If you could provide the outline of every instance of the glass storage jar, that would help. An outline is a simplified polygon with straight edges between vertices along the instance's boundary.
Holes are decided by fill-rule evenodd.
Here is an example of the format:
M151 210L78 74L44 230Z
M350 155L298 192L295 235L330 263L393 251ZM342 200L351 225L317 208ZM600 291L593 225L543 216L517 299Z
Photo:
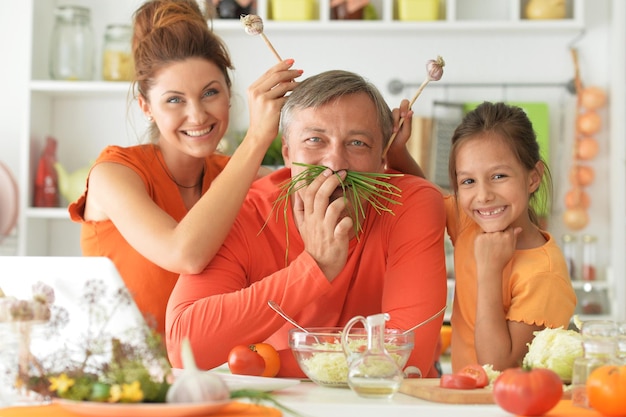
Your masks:
M109 81L131 81L133 77L134 69L133 59L131 49L132 27L128 25L118 24L111 24L106 27L104 42L102 62L102 79Z
M626 321L622 321L617 323L618 327L618 356L621 361L623 365L626 365Z
M582 292L578 294L579 299L578 301L582 314L589 315L598 315L605 314L605 307L608 302L605 290L598 288L592 283L586 281L582 288Z
M51 78L57 80L92 80L94 71L94 55L93 34L91 26L90 10L85 6L57 6L54 13L56 18L51 40L49 70Z
M562 249L567 265L571 280L577 280L577 270L576 266L577 254L577 241L576 236L570 234L566 234L562 236Z
M584 235L583 240L582 279L586 281L593 281L597 279L597 261L596 254L597 238L592 235Z
M591 320L583 322L581 330L583 352L583 356L575 359L573 365L571 386L572 394L572 404L576 406L585 407L589 407L586 391L586 382L589 375L597 368L603 365L617 364L618 346L618 326L614 321L608 320Z

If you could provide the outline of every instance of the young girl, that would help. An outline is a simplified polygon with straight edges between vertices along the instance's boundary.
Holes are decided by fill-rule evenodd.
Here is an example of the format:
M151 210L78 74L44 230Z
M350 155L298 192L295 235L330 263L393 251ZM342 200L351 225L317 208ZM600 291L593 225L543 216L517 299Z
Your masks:
M454 195L446 196L447 229L454 246L454 260L456 284L451 322L452 328L451 356L453 373L472 363L491 364L497 371L520 365L535 332L547 327L567 327L574 311L576 299L564 257L552 236L540 228L533 204L541 185L551 188L550 173L541 157L532 124L522 109L501 103L484 102L466 115L453 134L449 165L449 172Z

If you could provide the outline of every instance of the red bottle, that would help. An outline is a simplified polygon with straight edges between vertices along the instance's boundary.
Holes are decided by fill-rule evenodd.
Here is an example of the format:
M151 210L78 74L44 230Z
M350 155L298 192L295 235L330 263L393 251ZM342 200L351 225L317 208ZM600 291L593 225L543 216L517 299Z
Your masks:
M48 137L46 141L46 146L40 158L36 174L35 181L34 207L59 207L58 180L57 172L54 167L56 160L56 154L57 142L53 137Z

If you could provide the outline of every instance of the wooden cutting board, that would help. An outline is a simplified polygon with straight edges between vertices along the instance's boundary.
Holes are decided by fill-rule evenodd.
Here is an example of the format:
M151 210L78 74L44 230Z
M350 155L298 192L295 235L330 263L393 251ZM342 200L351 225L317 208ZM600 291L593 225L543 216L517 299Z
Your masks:
M434 402L456 404L495 404L493 396L493 392L491 388L468 389L470 390L442 388L439 386L440 380L436 378L417 379L413 378L404 380L399 390L402 393L425 400ZM563 399L571 399L571 392L567 389L563 394Z
M491 388L472 389L468 390L442 388L439 386L440 380L437 378L429 378L421 379L411 378L404 380L399 390L402 393L422 399L434 402L456 404L495 404Z

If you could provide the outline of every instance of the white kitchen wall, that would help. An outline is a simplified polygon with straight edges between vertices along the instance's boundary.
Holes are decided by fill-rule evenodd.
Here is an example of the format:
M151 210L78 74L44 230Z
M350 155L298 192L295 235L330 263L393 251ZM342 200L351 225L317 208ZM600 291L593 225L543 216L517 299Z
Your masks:
M0 101L0 160L8 166L17 178L18 168L18 157L20 130L23 125L22 121L25 116L18 110L24 107L28 74L28 57L30 53L28 46L30 37L28 29L23 27L23 23L27 21L25 2L4 2L0 7L0 58L0 92L4 97Z

